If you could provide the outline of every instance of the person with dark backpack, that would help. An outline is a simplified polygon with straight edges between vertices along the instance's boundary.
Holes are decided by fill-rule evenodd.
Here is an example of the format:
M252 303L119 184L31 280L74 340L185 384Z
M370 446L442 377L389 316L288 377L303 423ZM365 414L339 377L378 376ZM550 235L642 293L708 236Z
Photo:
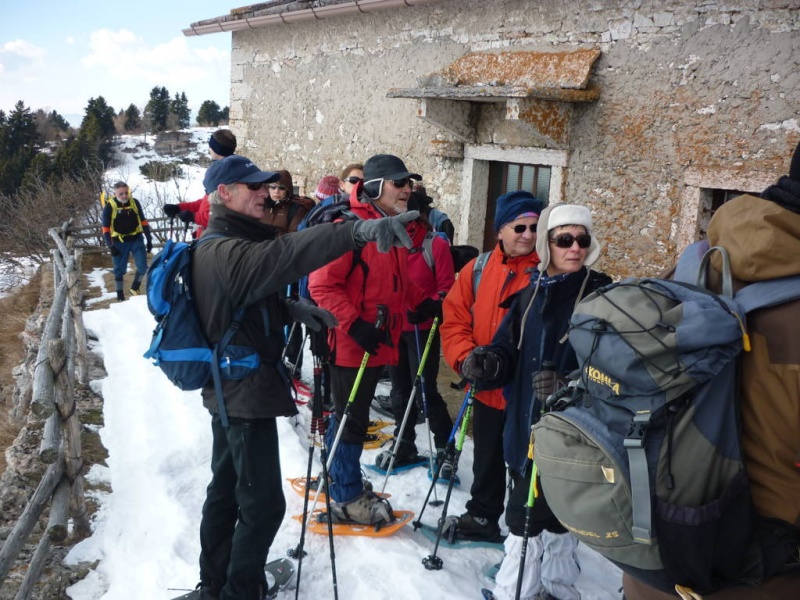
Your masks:
M274 229L262 223L268 193L263 184L278 180L278 173L262 171L247 158L235 154L211 164L203 181L212 208L208 231L192 251L192 287L198 319L210 344L219 344L242 309L241 323L230 340L233 345L254 350L261 360L257 369L245 377L222 380L223 415L214 385L211 381L202 388L203 405L210 411L213 440L211 463L212 475L203 507L200 529L200 580L193 600L263 600L268 589L264 568L270 547L283 519L286 505L280 468L279 445L276 417L296 415L297 409L290 393L288 376L281 361L284 325L295 319L313 328L336 323L327 311L285 298L286 286L308 272L374 241L376 252L389 252L396 246L411 246L404 224L418 215L414 212L391 218L320 225L313 231L291 233L275 238Z
M741 354L739 378L741 441L747 477L756 518L755 532L742 565L727 564L728 572L735 576L734 581L716 581L724 588L701 596L708 600L793 600L800 597L800 376L800 296L747 314L746 326L751 349ZM755 286L777 281L778 289L787 287L800 276L800 149L799 143L793 155L789 173L757 197L749 195L739 196L723 204L712 217L708 229L708 245L725 248L730 261L734 300ZM641 574L626 572L622 578L626 600L667 600L677 598L700 598L699 594L683 589L671 593L657 589ZM710 268L709 287L721 291L724 265L717 260ZM739 515L736 526L744 527L745 515ZM726 548L715 548L716 552L732 552L730 545Z
M582 297L612 281L609 277L590 268L599 258L601 248L592 231L592 215L588 208L579 205L557 204L544 209L538 221L536 249L541 260L527 287L515 296L490 345L475 348L462 364L461 373L482 389L502 388L506 403L503 437L503 453L512 478L512 487L506 507L506 522L510 532L505 541L505 556L496 577L496 587L493 593L485 590L484 597L505 600L536 598L538 594L561 600L580 600L580 595L575 586L580 570L575 553L577 541L554 516L541 492L532 507L527 504L533 479L537 486L531 459L531 426L538 421L544 403L571 371L578 366L576 356L566 337L570 324L570 316Z

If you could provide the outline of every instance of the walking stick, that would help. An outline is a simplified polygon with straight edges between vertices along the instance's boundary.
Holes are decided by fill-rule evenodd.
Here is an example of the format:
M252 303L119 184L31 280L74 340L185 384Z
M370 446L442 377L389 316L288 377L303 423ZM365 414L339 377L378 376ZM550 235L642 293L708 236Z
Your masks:
M302 560L305 555L304 546L307 522L314 448L316 440L319 439L321 444L321 459L323 470L317 485L318 492L328 480L324 445L323 440L325 429L322 405L322 394L321 390L322 376L322 359L314 354L313 374L314 378L314 401L310 429L311 434L304 499L303 516L299 545L294 549L289 550L289 556L298 559L297 582L295 600L298 600L302 568ZM334 598L338 599L338 589L335 562L335 555L332 526L332 518L330 514L330 498L326 497L328 531L334 594Z
M423 412L425 419L427 433L429 456L429 472L431 476L434 474L435 466L435 459L433 449L433 444L426 390L426 380L423 373L420 377L421 392ZM414 328L416 348L418 363L422 360L420 354L419 328L415 323ZM431 505L436 506L442 504L434 487L434 499ZM429 332L429 338L431 337Z
M338 427L335 438L327 459L326 469L330 470L334 456L350 414L351 407L355 399L370 356L369 352L365 352L363 357L341 419L338 423ZM375 326L376 329L382 329L386 321L388 314L388 306L380 304L377 307L377 316ZM320 492L320 487L318 487L312 507L310 515L316 506ZM326 498L329 499L329 494L326 493Z
M516 585L515 600L520 600L525 561L527 552L527 543L530 536L530 530L534 501L535 497L538 497L538 489L536 486L536 481L538 473L538 468L534 460L531 470L531 481L526 506L526 513L519 567ZM534 459L534 438L533 427L531 427L531 432L529 446L529 458Z
M421 375L428 357L431 345L436 331L438 327L439 319L440 318L436 317L429 333L425 348L420 361L415 378L411 395L407 405L401 425L391 450L389 466L387 470L381 492L384 492L393 468L398 448L409 417L411 408L415 405L415 399L417 390L421 380Z
M170 217L169 222L169 239L172 240L174 235L174 217Z
M471 416L473 404L473 395L474 382L471 382L469 390L465 399L466 406L461 423L458 439L455 444L455 451L453 455L453 469L451 478L448 483L447 491L441 515L438 522L437 534L433 553L421 561L427 570L441 570L443 566L443 560L436 555L438 551L444 524L446 520L446 514L450 499L458 466L458 461L462 450L468 424ZM434 477L432 485L436 484L441 466L440 464ZM448 452L452 452L452 442L448 442ZM415 528L419 526L415 522Z

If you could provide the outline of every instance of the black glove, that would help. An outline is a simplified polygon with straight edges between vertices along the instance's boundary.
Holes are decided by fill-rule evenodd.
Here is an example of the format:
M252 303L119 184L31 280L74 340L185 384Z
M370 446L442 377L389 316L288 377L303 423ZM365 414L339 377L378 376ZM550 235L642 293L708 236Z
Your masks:
M532 387L538 399L543 403L552 395L567 383L563 375L554 369L548 368L543 364L543 369L533 374L532 381Z
M112 244L109 248L110 252L113 257L120 256L121 252L116 246Z
M349 328L348 333L365 351L371 355L377 354L380 344L385 341L385 333L377 328L373 325L358 317Z
M312 303L306 300L295 301L287 299L286 302L290 318L305 325L313 331L321 331L323 327L332 328L338 325L338 321L333 314L326 310L316 306Z
M148 239L146 243L146 251L148 254L152 252L153 247L152 240L150 239Z
M442 303L441 299L426 298L412 311L408 311L407 315L409 323L414 324L419 324L437 317L441 320L442 314Z
M163 210L167 217L172 218L176 217L181 212L179 206L176 204L166 204L163 206Z
M393 247L404 247L409 249L413 246L411 240L404 226L419 217L419 211L408 211L399 215L379 219L359 220L355 222L352 235L355 242L362 245L375 240L379 252L386 253Z
M460 369L462 376L471 381L495 379L499 373L502 360L500 356L496 353L491 351L488 346L478 346L471 352L463 362Z
M179 220L186 224L193 223L195 220L195 216L194 212L187 210L183 210L178 213Z

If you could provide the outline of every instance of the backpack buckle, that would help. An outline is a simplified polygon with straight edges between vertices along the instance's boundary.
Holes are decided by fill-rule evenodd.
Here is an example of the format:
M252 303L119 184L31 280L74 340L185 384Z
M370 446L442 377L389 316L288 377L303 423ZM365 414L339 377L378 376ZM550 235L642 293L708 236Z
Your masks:
M650 419L650 412L642 414L636 414L631 421L630 427L623 444L624 448L643 448L645 444L645 441Z

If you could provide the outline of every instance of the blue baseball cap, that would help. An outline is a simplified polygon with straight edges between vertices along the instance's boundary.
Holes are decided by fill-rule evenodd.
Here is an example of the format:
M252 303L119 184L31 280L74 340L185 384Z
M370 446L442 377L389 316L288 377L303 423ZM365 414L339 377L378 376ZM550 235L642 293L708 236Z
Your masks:
M238 183L270 183L278 180L280 176L277 172L262 171L249 159L240 155L232 155L213 162L206 171L203 182L206 193L210 193L216 190L219 185Z

